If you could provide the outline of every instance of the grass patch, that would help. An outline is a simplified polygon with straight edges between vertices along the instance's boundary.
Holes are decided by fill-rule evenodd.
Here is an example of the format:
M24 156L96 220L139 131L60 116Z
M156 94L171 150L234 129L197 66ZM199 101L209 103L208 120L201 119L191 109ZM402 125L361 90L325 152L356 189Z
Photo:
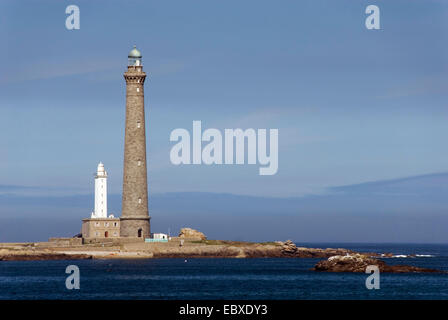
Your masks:
M191 243L199 244L212 245L225 245L240 246L255 245L259 244L260 245L279 245L278 243L274 242L264 242L260 243L252 242L239 241L221 240L198 240L194 241L189 242Z
M271 241L269 242L262 242L259 244L264 245L269 245L280 246L281 244L277 242Z
M255 243L239 241L221 240L198 240L196 241L191 241L191 243L203 244L210 245L231 245L235 246L242 245L250 245L255 244Z

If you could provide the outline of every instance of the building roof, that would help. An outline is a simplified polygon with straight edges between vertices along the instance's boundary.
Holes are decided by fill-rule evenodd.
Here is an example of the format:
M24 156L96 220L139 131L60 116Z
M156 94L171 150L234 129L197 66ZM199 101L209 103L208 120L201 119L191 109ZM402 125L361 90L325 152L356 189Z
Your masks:
M134 44L134 48L129 52L128 58L142 58L141 52L137 49L135 45Z

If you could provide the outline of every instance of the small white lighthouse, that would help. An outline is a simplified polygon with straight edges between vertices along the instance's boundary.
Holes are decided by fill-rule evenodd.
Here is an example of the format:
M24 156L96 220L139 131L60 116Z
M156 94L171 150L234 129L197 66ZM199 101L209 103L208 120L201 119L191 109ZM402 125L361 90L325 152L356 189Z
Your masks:
M94 210L89 218L82 220L82 225L81 232L83 240L83 243L89 243L89 239L98 238L120 238L120 218L115 218L111 213L108 217L107 204L107 173L105 170L103 163L100 162L97 167L97 171L95 175L95 200Z
M103 163L100 162L98 165L97 172L95 178L95 203L94 212L92 212L91 218L107 218L107 173L105 170Z

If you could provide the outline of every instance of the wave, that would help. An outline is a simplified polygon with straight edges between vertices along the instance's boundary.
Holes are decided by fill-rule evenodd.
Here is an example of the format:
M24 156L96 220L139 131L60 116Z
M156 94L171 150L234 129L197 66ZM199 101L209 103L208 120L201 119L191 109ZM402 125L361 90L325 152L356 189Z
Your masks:
M418 258L435 257L434 255L426 254L417 254L407 255L403 254L391 255L382 254L381 257L384 258Z

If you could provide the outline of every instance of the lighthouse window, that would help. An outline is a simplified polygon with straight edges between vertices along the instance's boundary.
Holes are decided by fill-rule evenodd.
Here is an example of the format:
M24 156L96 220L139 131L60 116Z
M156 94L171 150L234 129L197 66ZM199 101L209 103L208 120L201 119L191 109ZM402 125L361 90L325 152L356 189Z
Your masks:
M141 91L139 89L139 88L137 88L137 92Z
M139 160L137 164L139 165L137 166L141 166L141 161Z
M116 227L117 226L117 222L114 222L114 227Z
M140 204L142 203L142 199L140 197L138 200L139 205Z
M140 122L137 122L137 128L140 128L141 124L140 126Z

